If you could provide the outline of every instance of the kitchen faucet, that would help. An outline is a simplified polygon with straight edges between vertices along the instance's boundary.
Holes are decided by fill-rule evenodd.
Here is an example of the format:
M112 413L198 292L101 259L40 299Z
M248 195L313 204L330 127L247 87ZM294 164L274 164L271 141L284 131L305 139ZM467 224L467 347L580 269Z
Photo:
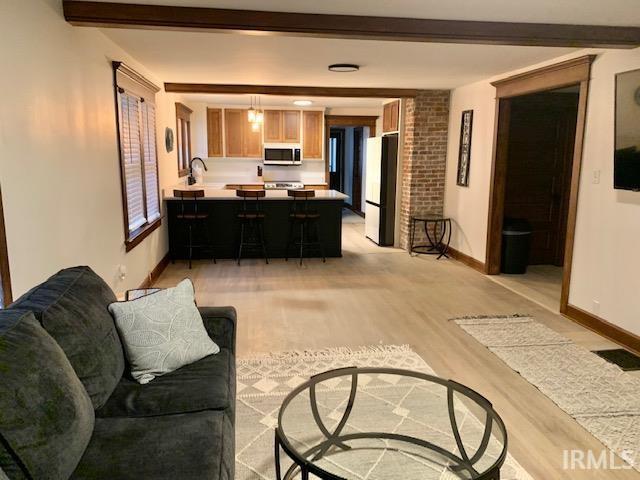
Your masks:
M196 160L200 161L203 166L205 171L209 171L206 165L203 160L199 157L193 157L189 162L189 175L187 180L188 184L188 185L192 185L196 183L196 179L193 175L193 170L192 166L193 164Z

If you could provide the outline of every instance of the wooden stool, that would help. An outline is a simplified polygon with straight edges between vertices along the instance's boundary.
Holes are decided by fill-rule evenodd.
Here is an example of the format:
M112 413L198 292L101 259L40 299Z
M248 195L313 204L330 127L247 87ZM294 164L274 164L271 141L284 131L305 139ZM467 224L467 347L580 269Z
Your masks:
M180 226L186 229L188 233L188 243L181 245L183 247L187 247L189 252L189 269L193 268L192 267L193 248L198 248L202 250L207 248L211 249L213 262L216 263L215 252L213 247L210 242L207 227L208 213L199 210L199 204L198 199L204 197L204 190L173 190L174 197L179 198L180 202L179 212L176 216ZM205 243L194 243L194 232L199 231L202 237L200 241Z
M320 219L320 214L316 211L309 208L309 199L315 197L315 190L288 190L288 195L293 198L292 208L289 216L290 226L285 260L288 260L288 256L291 246L295 246L299 247L299 261L301 266L305 248L312 247L318 248L321 254L323 262L326 262L323 245L321 240ZM312 227L315 227L315 240L310 239L310 234ZM299 241L296 241L294 237L298 226L299 228Z
M266 196L265 190L236 190L236 195L242 199L242 204L241 209L237 212L236 217L240 222L241 226L241 230L237 260L237 264L240 265L243 249L247 247L255 248L260 247L266 263L269 264L264 233L264 225L265 213L261 209L259 199Z

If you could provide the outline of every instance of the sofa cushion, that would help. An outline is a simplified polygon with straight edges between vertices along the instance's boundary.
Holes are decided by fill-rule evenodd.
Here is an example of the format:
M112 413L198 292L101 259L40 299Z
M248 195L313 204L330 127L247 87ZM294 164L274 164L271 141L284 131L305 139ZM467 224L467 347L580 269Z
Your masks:
M108 305L116 300L114 293L106 283L88 267L75 267L63 270L54 275L42 284L33 288L14 303L11 308L31 310L43 326L62 348L86 389L96 409L102 406L106 401L122 376L124 369L124 353L112 318L108 310Z
M232 426L224 412L204 411L195 413L141 418L119 418L97 419L93 437L80 463L71 479L109 479L128 480L152 479L156 480L169 479L173 480L210 479L233 480L234 435Z
M140 417L195 412L209 409L214 410L225 409L233 405L235 378L235 361L229 350L223 349L219 354L206 357L194 363L157 378L153 382L143 385L126 377L122 379L105 405L95 413L99 417Z
M198 309L202 318L206 330L208 334L217 345L221 348L227 348L235 355L236 341L236 319L237 315L234 307L199 307Z
M67 478L75 469L91 438L94 422L94 411L90 398L60 346L42 327L31 312L11 309L0 311L0 468L11 478Z

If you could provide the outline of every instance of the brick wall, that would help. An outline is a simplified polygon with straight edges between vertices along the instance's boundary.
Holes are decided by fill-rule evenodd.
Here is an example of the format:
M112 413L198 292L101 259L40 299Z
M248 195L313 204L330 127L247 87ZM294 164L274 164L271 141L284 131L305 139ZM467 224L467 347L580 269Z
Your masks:
M443 210L445 177L449 114L449 91L431 90L422 92L414 98L407 99L404 114L404 138L402 174L402 189L400 215L400 247L407 249L409 244L410 217L425 214L442 214ZM416 235L416 239L422 243L425 234L421 232Z

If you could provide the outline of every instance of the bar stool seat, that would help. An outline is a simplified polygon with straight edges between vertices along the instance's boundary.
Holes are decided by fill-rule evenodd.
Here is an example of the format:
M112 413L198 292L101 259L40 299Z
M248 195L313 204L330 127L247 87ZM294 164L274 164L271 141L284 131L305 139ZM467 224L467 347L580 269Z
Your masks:
M236 191L236 195L242 199L241 209L236 213L236 217L240 224L240 236L238 249L237 264L240 265L243 252L246 248L260 249L267 265L269 262L264 232L264 226L265 212L261 210L259 199L266 196L265 190L244 190L240 189Z
M319 219L321 214L317 213L297 213L293 212L295 213L290 213L289 217L293 219L301 220L314 219Z
M173 193L176 198L180 199L179 211L175 217L178 222L179 228L184 228L187 236L187 243L180 246L188 249L189 270L192 268L192 261L194 249L204 250L209 249L214 263L216 263L215 253L214 248L210 241L206 220L209 218L209 213L200 210L200 204L197 200L204 197L204 190L180 190L176 189Z

